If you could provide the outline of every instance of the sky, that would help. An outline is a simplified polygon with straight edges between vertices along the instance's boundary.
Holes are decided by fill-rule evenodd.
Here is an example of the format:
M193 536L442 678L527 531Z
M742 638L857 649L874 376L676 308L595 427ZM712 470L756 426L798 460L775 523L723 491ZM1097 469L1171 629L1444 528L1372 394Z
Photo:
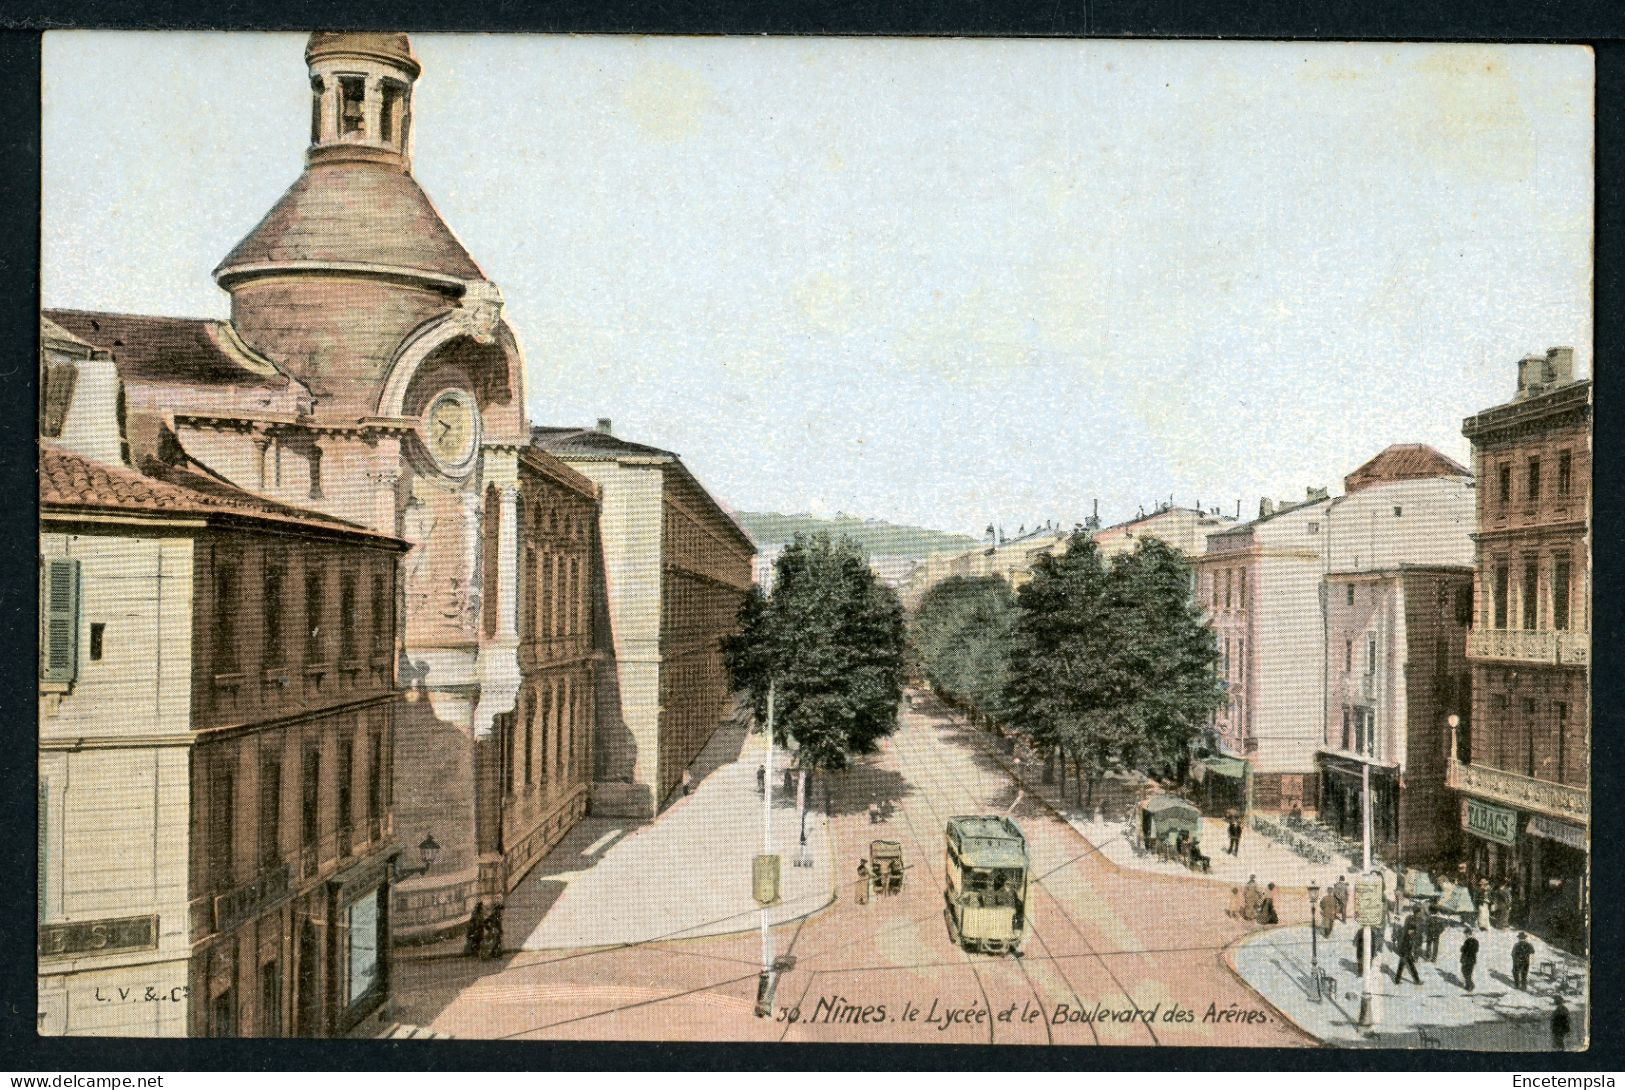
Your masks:
M413 35L424 70L414 94L414 175L506 300L506 316L525 352L533 422L586 425L607 416L620 436L675 451L734 510L851 514L962 532L1082 520L1096 500L1108 522L1169 499L1255 514L1259 497L1292 498L1331 485L1392 442L1425 442L1466 464L1461 418L1512 398L1520 356L1572 344L1581 374L1590 373L1593 63L1584 47L1104 41ZM44 43L42 299L49 306L226 318L228 300L208 274L298 176L310 120L302 35L55 31Z

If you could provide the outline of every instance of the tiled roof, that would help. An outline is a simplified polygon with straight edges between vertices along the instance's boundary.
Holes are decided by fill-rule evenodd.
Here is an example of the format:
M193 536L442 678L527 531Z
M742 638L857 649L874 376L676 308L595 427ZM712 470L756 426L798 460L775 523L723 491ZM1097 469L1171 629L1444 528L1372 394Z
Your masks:
M484 280L484 274L449 229L423 190L400 164L347 161L310 164L258 225L230 252L214 273L224 286L235 271L249 265L299 263L382 266L427 272L460 280Z
M206 385L281 386L287 382L286 376L248 369L240 358L222 347L223 323L214 320L65 310L46 310L43 316L81 340L112 354L124 381L169 382Z
M677 459L678 455L672 452L625 440L593 428L578 428L551 426L532 426L532 445L558 457L603 460L612 460L624 456Z
M196 471L182 468L167 468L160 479L126 467L107 465L44 442L40 444L39 481L41 509L72 509L163 516L244 519L281 526L342 533L385 541L396 540L345 520L258 497Z
M1387 448L1345 478L1345 491L1350 494L1375 484L1442 477L1459 477L1471 475L1469 470L1430 446L1423 444L1396 444Z

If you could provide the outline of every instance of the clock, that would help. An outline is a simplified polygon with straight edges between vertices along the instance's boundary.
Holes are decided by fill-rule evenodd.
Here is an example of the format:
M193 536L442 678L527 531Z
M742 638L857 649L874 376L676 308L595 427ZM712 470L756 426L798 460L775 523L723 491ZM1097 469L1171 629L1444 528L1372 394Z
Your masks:
M450 475L461 475L471 467L478 447L480 421L477 405L472 395L461 389L451 389L440 394L431 402L423 416L422 437L428 452L440 470Z

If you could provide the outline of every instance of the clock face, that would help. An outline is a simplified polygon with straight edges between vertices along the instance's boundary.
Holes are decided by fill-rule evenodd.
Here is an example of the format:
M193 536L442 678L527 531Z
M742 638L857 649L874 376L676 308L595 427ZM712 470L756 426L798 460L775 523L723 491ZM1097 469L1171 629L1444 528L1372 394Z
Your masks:
M472 396L464 390L448 390L435 398L424 415L424 438L427 449L441 470L450 473L457 473L467 469L472 463L478 443L479 421L477 406Z

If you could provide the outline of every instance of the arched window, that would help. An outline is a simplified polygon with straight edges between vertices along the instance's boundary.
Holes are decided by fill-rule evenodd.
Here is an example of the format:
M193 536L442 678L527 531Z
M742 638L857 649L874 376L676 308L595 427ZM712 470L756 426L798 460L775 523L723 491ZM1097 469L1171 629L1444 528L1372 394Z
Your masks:
M312 100L310 143L315 144L321 141L322 99L324 91L324 86L320 77L313 76L311 80Z
M364 119L365 79L361 76L339 75L338 133L341 138L357 138L363 135Z

